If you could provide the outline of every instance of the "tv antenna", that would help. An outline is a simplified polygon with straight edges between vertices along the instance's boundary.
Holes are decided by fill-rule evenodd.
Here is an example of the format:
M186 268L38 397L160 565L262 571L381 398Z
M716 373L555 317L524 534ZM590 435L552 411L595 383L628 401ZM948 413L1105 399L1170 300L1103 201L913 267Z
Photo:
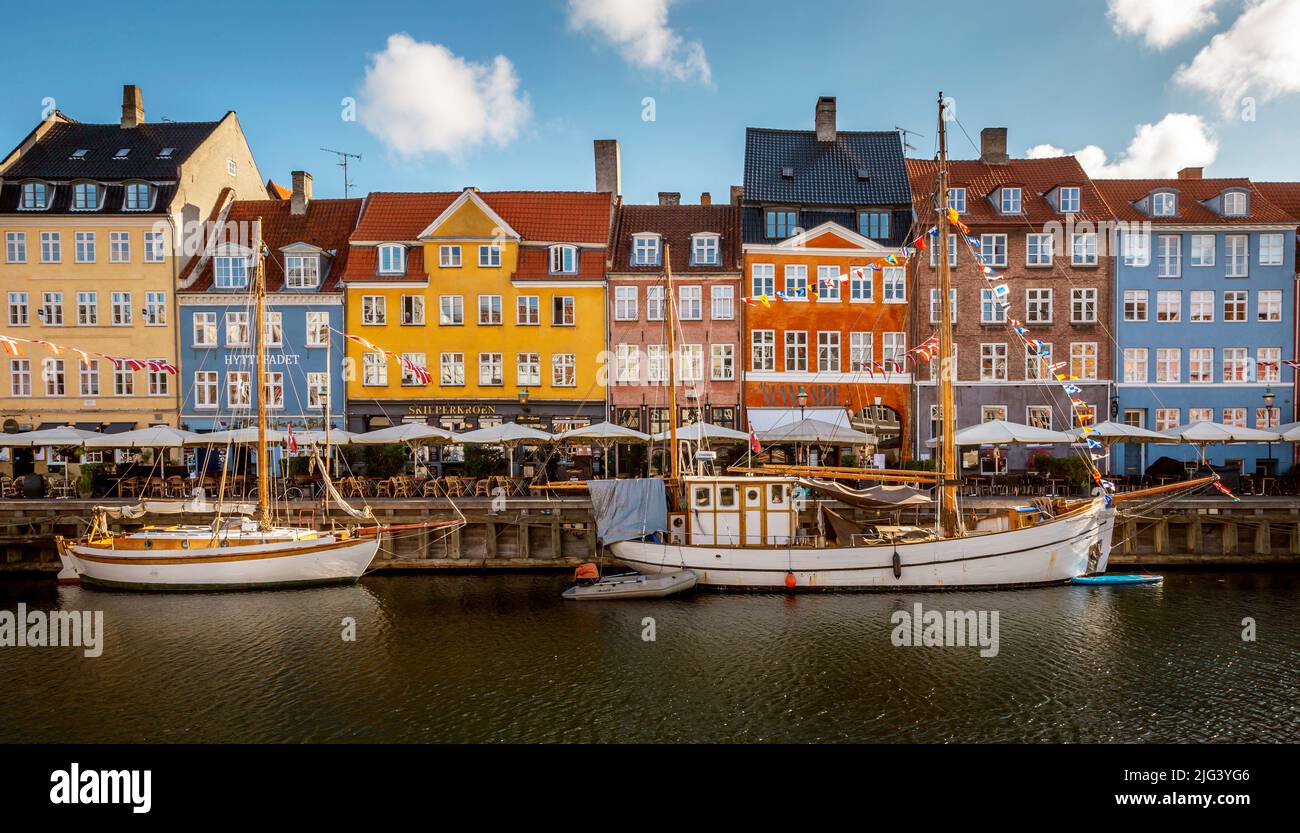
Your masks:
M349 178L348 168L350 159L361 160L361 155L327 148L320 148L322 151L336 154L339 160L337 164L343 169L344 187L344 198L348 198L350 189L354 185Z
M902 143L905 151L914 151L918 148L908 142L908 136L913 135L919 138L925 138L923 134L895 125L894 129L901 134Z

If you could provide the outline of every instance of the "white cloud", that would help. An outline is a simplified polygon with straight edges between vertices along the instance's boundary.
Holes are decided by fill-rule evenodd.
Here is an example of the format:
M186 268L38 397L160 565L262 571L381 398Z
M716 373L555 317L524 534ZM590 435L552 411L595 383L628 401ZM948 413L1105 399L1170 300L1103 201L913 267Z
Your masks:
M1073 153L1089 176L1100 178L1166 178L1175 176L1177 171L1185 167L1203 167L1211 165L1217 157L1219 145L1208 125L1200 116L1183 113L1170 113L1157 123L1139 125L1133 138L1124 153L1112 163L1102 148L1096 145L1089 145ZM1064 149L1048 144L1041 144L1027 149L1028 158L1042 158L1069 155Z
M568 23L573 30L594 32L617 48L627 62L637 67L659 71L681 81L697 80L705 84L711 84L711 69L702 44L698 41L686 41L668 25L668 11L673 0L568 0Z
M1216 23L1217 18L1212 8L1218 0L1108 0L1108 16L1116 33L1123 35L1141 35L1148 45L1158 49L1165 49L1189 35Z
M1253 0L1230 29L1213 37L1188 65L1181 67L1174 77L1178 83L1218 97L1224 116L1231 116L1242 104L1242 97L1253 96L1265 101L1290 93L1300 92L1300 3L1295 0Z
M489 63L477 63L461 58L442 45L419 41L404 33L390 34L385 49L371 56L362 87L359 115L363 125L389 148L405 156L436 153L458 158L488 141L504 147L516 138L532 116L528 95L519 91L519 80L511 61L499 54Z

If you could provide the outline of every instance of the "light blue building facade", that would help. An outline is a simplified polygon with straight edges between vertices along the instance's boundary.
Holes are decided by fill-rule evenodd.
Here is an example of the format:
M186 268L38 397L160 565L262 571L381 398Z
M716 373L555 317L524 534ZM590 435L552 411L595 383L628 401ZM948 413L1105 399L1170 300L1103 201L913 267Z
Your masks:
M1097 182L1119 221L1114 320L1116 400L1112 404L1112 419L1155 431L1201 421L1268 429L1295 419L1294 370L1286 363L1295 358L1295 265L1296 221L1261 195L1247 179L1202 179L1195 168L1172 180L1110 180ZM1238 466L1244 474L1287 472L1293 454L1290 443L1211 445L1206 455L1212 464ZM1140 475L1158 456L1193 462L1200 452L1192 446L1125 444L1112 449L1111 472Z

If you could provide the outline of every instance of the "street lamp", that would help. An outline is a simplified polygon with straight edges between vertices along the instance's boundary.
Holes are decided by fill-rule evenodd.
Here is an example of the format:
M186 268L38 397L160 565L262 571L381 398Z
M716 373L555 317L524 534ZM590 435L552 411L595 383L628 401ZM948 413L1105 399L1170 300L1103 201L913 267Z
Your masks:
M529 398L529 390L526 386L520 388L517 395L518 402L522 407L527 405Z
M1271 416L1271 409L1275 399L1275 395L1270 385L1266 389L1262 396L1265 406L1265 410L1266 424L1269 429L1273 428ZM1267 444L1267 453L1268 457L1267 461L1268 473L1272 475L1274 466L1271 448L1272 444L1270 440Z
M804 413L809 397L809 396L805 389L801 387L797 394L796 399L801 411L801 420L804 419Z

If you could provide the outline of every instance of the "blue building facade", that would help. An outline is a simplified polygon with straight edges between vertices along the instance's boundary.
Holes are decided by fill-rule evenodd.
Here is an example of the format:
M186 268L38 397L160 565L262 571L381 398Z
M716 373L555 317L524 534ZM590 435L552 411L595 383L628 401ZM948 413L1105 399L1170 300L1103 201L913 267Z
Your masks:
M1114 322L1116 399L1112 404L1112 419L1158 431L1203 420L1266 430L1295 419L1294 371L1287 363L1295 358L1296 221L1244 179L1202 179L1199 169L1190 169L1171 180L1103 180L1097 182L1118 220ZM1238 466L1244 474L1287 472L1293 453L1287 442L1209 446L1206 457L1215 465ZM1193 462L1201 452L1192 446L1125 444L1112 449L1111 472L1140 475L1159 456Z

